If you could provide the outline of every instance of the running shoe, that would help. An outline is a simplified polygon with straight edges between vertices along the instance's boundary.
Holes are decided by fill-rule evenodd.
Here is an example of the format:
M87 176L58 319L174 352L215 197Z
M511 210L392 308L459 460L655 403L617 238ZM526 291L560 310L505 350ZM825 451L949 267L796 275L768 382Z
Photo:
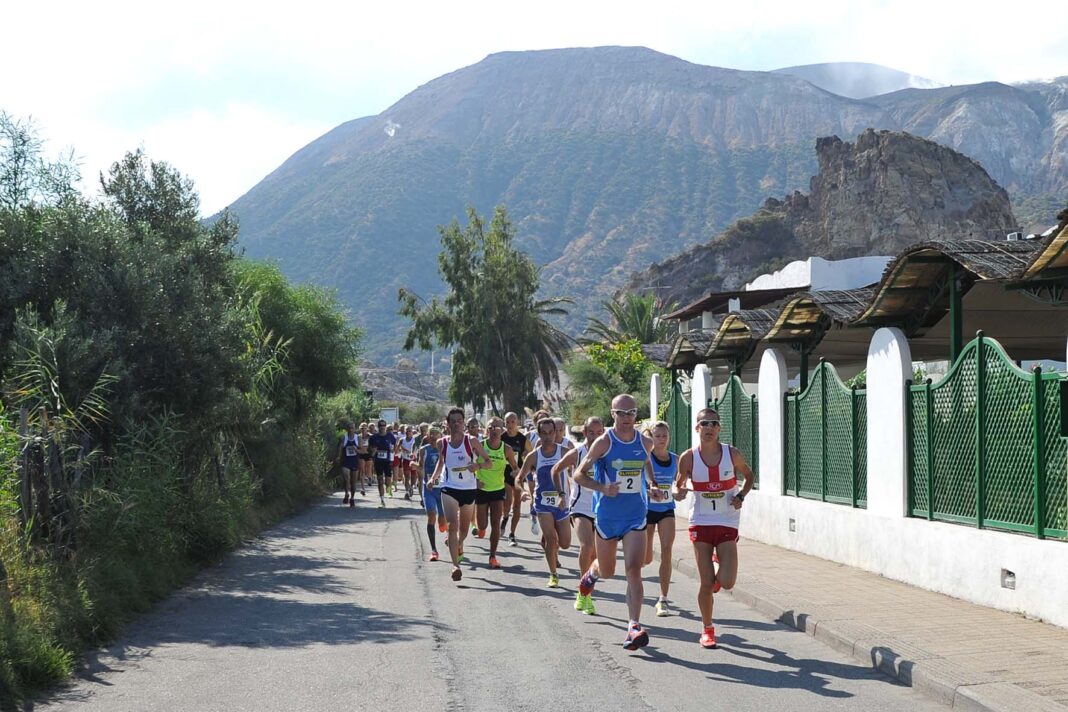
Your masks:
M366 490L362 489L361 490L361 496L366 496Z
M343 501L343 505L349 503L350 499L348 494L347 493L344 497Z
M492 569L501 569L501 565L495 556L491 556L489 559L489 567Z
M412 498L411 494L406 492L404 496L404 499L410 501Z
M455 566L451 574L452 581L460 581L462 578L462 570L457 566Z
M709 649L713 649L717 647L715 636L715 630L713 626L709 626L704 628L703 632L700 638L700 645L704 648Z
M536 518L532 517L531 520L531 533L536 536L538 536L540 532L539 524Z
M579 587L579 592L586 596L590 596L594 589L596 582L590 575L589 570L580 578Z
M386 507L385 498L380 496L380 499L379 508L384 508Z
M582 612L588 615L596 615L596 611L592 596L587 595L584 596L583 607Z
M476 534L477 538L484 538L486 533L486 529L477 529Z
M434 562L438 561L439 559L439 555L437 551L435 550L430 554L429 561Z
M575 610L580 612L584 610L584 601L585 597L579 592L576 592L574 607Z
M439 532L443 533L447 532L448 527L447 522L443 522L439 521L438 526L438 528Z
M655 608L656 616L663 617L670 616L671 614L668 608L666 600L661 599L657 601Z
M627 636L623 644L624 649L629 650L636 650L648 644L649 640L648 633L640 627L632 627L628 632Z
M548 580L547 586L550 588L557 588L559 585L559 580L557 574L550 574Z
M355 506L355 501L354 497L349 500L349 506L350 508L354 508Z
M509 546L514 547L518 546L518 543L516 538L514 534L509 534Z
M713 594L720 592L722 587L718 578L719 567L719 561L717 553L713 551L712 560L715 579L712 590ZM713 641L713 648L714 646L714 639Z

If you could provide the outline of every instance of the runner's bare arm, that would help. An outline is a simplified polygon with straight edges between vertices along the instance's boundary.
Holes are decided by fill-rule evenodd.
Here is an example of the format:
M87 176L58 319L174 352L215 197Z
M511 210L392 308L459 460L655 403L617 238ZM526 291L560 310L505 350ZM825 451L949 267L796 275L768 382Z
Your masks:
M536 459L536 454L531 451L524 459L523 464L517 477L517 482L519 482L532 472Z
M688 450L680 455L677 467L677 474L673 489L673 496L676 501L680 501L686 498L689 490L685 485L690 478L692 473L693 459L691 450Z
M554 465L552 467L552 473L554 477L560 472L566 469L574 467L577 463L578 459L578 453L577 449L572 448Z
M572 480L579 486L587 488L604 493L608 488L592 478L588 473L595 462L603 457L609 450L611 442L607 432L596 439L591 445L586 456L579 465Z
M754 474L743 453L733 446L729 446L731 456L736 472L741 474L745 480L744 484L739 494L743 498L748 495L752 488L754 483ZM734 505L736 509L740 509L743 503L736 497L734 500Z
M644 470L649 489L651 499L658 502L662 500L662 496L658 487L656 481L651 458L651 453L654 446L652 438L642 432L641 436L643 445L647 455Z
M510 445L505 444L505 457L507 462L514 472L519 470L520 467L517 463L516 454Z
M481 443L476 439L472 439L471 442L474 453L477 455L478 459L477 463L473 463L472 471L479 469L490 469L492 466L492 461L483 448Z

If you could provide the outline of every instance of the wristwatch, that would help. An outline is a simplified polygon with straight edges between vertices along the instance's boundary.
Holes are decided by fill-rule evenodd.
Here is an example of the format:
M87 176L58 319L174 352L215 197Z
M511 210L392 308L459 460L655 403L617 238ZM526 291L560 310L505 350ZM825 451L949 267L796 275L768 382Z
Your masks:
M741 494L737 494L736 496L735 494L735 499L739 500L744 502L745 496L746 495Z

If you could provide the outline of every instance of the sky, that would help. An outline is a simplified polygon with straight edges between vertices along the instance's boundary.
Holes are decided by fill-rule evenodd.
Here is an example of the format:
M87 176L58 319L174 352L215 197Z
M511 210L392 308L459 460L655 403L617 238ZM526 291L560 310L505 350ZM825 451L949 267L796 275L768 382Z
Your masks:
M12 4L3 11L6 66L0 73L0 109L19 119L32 118L51 155L72 150L82 169L84 191L95 193L99 174L128 151L143 148L150 158L169 162L197 183L203 214L210 215L236 200L297 150L344 121L380 113L420 85L499 51L606 45L641 45L700 64L754 70L833 61L873 62L946 84L1023 80L1068 75L1068 23L1063 22L1063 0L1034 0L1024 3L946 0L862 0L650 2L494 1L340 3L323 1L239 3L196 0L165 4L103 0L87 3L38 0Z

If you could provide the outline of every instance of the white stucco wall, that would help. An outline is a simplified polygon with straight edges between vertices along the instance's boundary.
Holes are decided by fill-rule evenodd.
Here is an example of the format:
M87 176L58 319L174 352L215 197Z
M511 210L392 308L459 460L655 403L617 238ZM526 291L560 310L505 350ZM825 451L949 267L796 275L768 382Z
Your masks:
M905 381L912 377L912 362L909 344L903 332L896 328L880 328L873 334L869 347L867 362L867 506L870 511L880 516L899 517L906 515L907 501L907 476L905 418Z
M781 496L784 490L784 465L782 444L784 435L783 405L783 395L787 389L788 381L786 364L784 355L777 348L769 348L762 355L759 370L758 393L759 462L760 492L762 496Z
M879 281L886 266L892 258L891 256L866 256L855 258L831 261L818 257L812 257L806 260L792 262L776 272L760 276L744 286L747 291L791 287L809 287L812 291L852 289L868 285Z
M879 516L869 511L788 496L777 497L765 496L763 488L746 499L741 526L741 536L870 571L903 582L980 604L1035 617L1068 629L1068 542L1038 539L1022 535L912 518ZM1013 571L1016 576L1015 590L1001 588L1001 569ZM791 518L796 531L790 531Z

